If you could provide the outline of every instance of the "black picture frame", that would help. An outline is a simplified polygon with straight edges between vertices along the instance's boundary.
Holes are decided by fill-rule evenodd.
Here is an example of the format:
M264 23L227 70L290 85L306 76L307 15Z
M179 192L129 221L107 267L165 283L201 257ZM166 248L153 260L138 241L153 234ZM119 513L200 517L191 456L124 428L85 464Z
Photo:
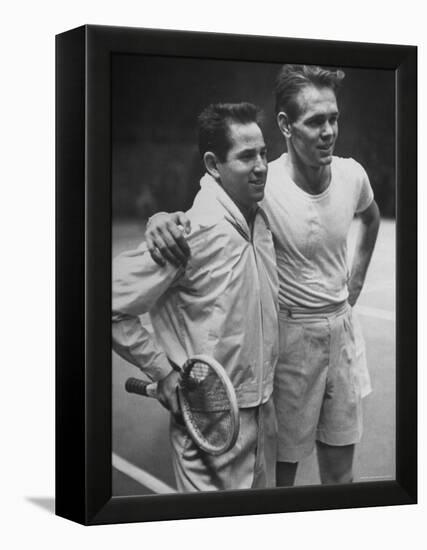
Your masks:
M56 36L56 514L86 525L206 517L407 504L417 503L417 191L417 47L406 46L247 36L86 25ZM289 61L320 65L391 69L395 71L396 91L396 229L397 260L396 341L396 480L336 486L319 486L179 495L112 497L111 314L111 55L117 52L153 55L214 59L277 62Z

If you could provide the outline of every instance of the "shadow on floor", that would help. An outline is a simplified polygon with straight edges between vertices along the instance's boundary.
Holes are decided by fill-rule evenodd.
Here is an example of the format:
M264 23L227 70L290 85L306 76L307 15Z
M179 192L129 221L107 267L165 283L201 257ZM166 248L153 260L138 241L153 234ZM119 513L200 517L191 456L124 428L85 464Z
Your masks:
M53 514L55 513L55 499L52 497L26 497L26 500L31 503L44 509L50 513Z

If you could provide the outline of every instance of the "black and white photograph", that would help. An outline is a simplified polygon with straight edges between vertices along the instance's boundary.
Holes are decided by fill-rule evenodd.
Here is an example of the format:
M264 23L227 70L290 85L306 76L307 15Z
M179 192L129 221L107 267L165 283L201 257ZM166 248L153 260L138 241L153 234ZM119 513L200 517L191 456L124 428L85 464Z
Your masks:
M396 171L395 74L393 70L296 63L292 58L273 63L119 54L112 56L112 431L113 496L124 496L378 482L396 480L396 304Z

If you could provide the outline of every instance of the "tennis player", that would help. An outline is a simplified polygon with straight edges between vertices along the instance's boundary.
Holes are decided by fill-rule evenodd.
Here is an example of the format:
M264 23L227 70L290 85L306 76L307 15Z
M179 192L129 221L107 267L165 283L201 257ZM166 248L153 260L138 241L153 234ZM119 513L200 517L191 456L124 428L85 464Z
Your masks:
M168 264L160 268L152 259L144 242L135 250L121 254L115 260L113 269L112 330L114 351L137 366L153 381L158 381L158 397L162 404L171 411L170 435L177 486L180 491L204 491L274 486L276 432L272 392L274 371L278 357L278 281L272 236L264 213L257 203L263 199L267 172L266 147L258 122L259 111L251 103L210 105L199 116L199 148L208 175L187 214L192 229L187 238L193 254L185 267ZM168 360L178 362L176 349L184 350L187 356L203 353L214 358L226 369L236 392L240 414L240 431L236 445L223 455L213 456L200 451L194 444L180 421L176 389L179 374L172 370ZM146 312L150 315L154 332L151 336L138 317Z
M316 448L322 483L344 483L353 481L353 462L355 446L362 436L362 398L371 391L366 364L363 340L352 309L362 290L379 228L379 213L368 177L362 166L352 158L340 158L333 155L338 132L338 116L337 93L344 76L343 71L329 71L316 66L284 65L278 75L276 85L276 106L277 122L287 146L287 153L270 163L264 198L261 205L267 215L274 238L280 288L280 357L276 371L274 391L278 428L277 482L281 486L294 485L298 463ZM171 215L156 215L147 229L147 240L154 258L161 263L164 249L168 248L167 259L180 262L178 254L188 256L189 250L182 234L167 231L175 220L184 225L187 221L181 213ZM347 239L351 223L357 213L361 222L352 266L347 268Z

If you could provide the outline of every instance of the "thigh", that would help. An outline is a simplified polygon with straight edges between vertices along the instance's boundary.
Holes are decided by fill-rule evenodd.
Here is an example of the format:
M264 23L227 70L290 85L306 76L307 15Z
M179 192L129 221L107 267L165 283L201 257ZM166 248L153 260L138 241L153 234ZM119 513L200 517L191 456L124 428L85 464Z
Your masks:
M311 453L314 447L316 431L324 393L329 362L329 346L330 340L328 323L321 321L317 322L280 318L280 357L276 370L274 386L274 397L278 426L278 461L289 462L297 462Z
M208 491L217 490L247 489L252 487L255 479L259 429L257 408L240 409L240 427L238 439L232 449L219 456L213 456L199 449L188 434L185 426L178 423L171 416L170 431L170 437L172 449L172 459L177 486L180 492Z
M317 438L321 442L334 446L342 446L354 444L360 440L362 432L362 403L361 390L357 367L357 346L352 319L352 312L350 307L347 312L335 320L332 327L331 354L331 362L327 378L325 395L320 416Z

